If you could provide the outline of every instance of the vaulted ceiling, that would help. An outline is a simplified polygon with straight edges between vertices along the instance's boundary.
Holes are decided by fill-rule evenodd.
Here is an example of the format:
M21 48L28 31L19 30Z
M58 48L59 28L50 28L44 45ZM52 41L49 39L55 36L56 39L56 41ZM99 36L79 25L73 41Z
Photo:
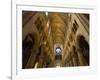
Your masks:
M49 13L48 16L49 20L48 18L50 24L49 25L51 28L52 35L54 44L62 44L63 46L64 42L66 33L66 28L67 26L65 22L64 23L64 18L66 18L67 21L67 16L63 15L65 14L59 13ZM65 16L66 17L64 17L64 16Z
M23 57L25 54L27 54L26 57L27 56L29 55L27 53L30 53L30 50L26 53L26 49L30 49L28 48L26 47L31 45L26 45L32 40L32 42L33 43L29 43L33 45L32 47L30 56L32 56L25 59L27 59L26 61L28 62L24 62L24 61L23 59L24 66L28 67L28 65L30 65L29 67L33 67L33 63L35 66L35 62L40 60L36 60L40 57L37 58L37 57L33 55L35 54L43 57L43 55L46 55L47 58L45 58L46 60L47 62L47 60L52 62L54 60L55 56L55 48L57 47L61 47L62 51L62 54L67 53L67 48L74 42L70 42L68 39L69 35L72 40L72 38L74 39L75 34L71 34L73 33L67 31L70 31L73 26L72 25L70 21L70 17L69 15L70 13L53 12L44 12L28 11L23 11L22 16L22 33L23 45L25 45L25 48L24 46L23 49ZM89 17L90 16L86 15L85 16L89 19ZM88 33L83 33L87 35L85 36L88 37L87 34ZM77 30L77 27L74 29ZM42 52L42 54L38 54L40 53ZM32 37L32 39L31 39L30 37ZM48 55L49 57L47 57ZM25 41L25 44L24 43ZM50 58L50 61L49 59ZM53 66L53 63L52 64Z

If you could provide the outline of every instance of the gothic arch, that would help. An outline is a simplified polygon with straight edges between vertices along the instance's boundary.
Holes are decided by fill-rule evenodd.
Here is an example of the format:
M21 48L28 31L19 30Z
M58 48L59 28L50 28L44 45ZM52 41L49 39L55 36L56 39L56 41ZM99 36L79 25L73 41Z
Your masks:
M89 43L88 43L83 35L80 34L78 35L76 41L77 39L76 43L77 41L77 47L80 52L83 56L88 65L89 65Z

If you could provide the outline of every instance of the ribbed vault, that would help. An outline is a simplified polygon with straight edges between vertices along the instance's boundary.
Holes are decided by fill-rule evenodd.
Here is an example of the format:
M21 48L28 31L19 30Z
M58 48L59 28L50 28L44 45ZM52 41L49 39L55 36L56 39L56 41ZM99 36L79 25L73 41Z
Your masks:
M56 12L48 12L30 11L23 11L22 14L22 52L23 55L22 60L23 64L22 68L44 68L49 67L64 66L84 66L89 65L89 15L87 14L70 13ZM61 54L58 56L56 52L56 49L61 50Z
M59 15L61 15L61 13L56 13L50 12L52 13L48 13L48 16L50 23L51 30L54 44L59 44L63 45L64 43L64 39L65 41L64 37L65 39L66 29L66 25L63 20L63 17Z

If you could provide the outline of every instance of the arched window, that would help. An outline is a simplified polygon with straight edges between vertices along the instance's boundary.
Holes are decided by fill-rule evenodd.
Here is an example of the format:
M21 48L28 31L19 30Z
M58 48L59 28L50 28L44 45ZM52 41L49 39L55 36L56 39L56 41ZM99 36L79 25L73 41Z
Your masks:
M55 59L57 60L61 60L62 58L61 52L62 52L61 48L59 47L58 46L55 50Z
M76 21L75 19L74 21L72 29L72 32L76 33L77 30L79 26Z
M55 51L56 51L56 55L61 55L61 51L62 52L60 47L57 47Z

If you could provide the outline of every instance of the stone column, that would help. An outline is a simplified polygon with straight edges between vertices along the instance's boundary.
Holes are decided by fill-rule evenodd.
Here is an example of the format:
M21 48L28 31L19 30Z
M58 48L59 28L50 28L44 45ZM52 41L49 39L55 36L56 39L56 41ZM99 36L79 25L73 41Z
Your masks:
M82 66L86 66L87 64L82 52L81 51L80 49L77 49L78 56L79 62L80 64L78 65Z

